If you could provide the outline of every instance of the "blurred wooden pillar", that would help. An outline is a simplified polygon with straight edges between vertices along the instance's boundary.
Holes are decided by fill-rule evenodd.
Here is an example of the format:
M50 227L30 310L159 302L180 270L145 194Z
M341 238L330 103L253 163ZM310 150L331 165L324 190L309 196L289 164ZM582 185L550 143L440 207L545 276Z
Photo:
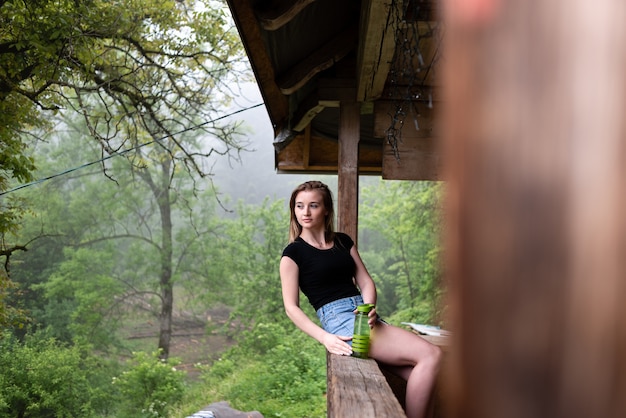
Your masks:
M452 405L449 416L468 418L577 418L626 416L626 258L626 23L626 4L609 0L443 0L446 26L443 85L447 93L442 117L444 178L447 182L447 270L449 274L451 318L454 335L449 396Z

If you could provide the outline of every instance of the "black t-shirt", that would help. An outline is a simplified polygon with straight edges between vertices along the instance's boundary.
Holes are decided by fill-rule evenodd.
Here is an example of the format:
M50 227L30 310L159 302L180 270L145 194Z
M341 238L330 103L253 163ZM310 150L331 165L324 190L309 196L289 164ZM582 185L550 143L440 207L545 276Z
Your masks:
M355 296L360 294L353 280L356 265L350 254L350 250L354 244L353 240L346 234L336 232L334 246L329 249L319 249L312 246L299 237L285 248L282 255L290 258L299 266L299 286L315 310L328 303L342 298Z

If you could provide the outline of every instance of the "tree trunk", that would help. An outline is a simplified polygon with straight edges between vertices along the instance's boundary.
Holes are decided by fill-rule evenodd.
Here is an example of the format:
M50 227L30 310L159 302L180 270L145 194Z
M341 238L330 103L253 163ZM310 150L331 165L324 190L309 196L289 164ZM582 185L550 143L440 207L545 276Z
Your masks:
M160 325L159 346L162 358L169 358L172 329L173 299L172 266L172 227L171 212L170 187L170 172L171 160L167 160L163 163L162 180L162 192L158 201L160 211L162 227L161 264L161 269L160 288L162 300L162 305L160 317Z
M161 308L159 316L159 336L158 347L161 359L168 359L170 352L170 345L172 333L173 299L174 301L173 292L172 273L173 269L172 262L173 246L172 233L173 235L171 199L170 192L171 170L172 162L168 158L164 158L161 164L161 169L160 178L157 185L149 174L145 174L143 178L149 185L154 195L158 205L161 223L160 266L160 271L159 288L161 300Z

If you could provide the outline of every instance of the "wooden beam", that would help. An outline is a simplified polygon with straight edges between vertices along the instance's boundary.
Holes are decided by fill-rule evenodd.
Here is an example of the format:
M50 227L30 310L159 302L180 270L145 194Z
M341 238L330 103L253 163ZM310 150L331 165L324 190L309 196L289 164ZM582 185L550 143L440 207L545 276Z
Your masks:
M347 79L327 79L323 78L317 81L317 88L310 94L300 102L292 117L291 123L294 131L301 132L310 124L313 119L327 107L338 108L341 100L354 100L355 94L355 81L353 78Z
M419 50L421 54L414 54L414 68L422 70L416 74L410 73L411 78L417 77L422 85L426 84L433 85L435 71L431 70L430 66L439 50L440 46L439 22L435 22L436 3L432 1L412 0L407 6L406 2L396 2L397 7L404 5L405 9L394 10L392 0L364 0L361 10L361 36L359 42L357 62L357 71L359 83L357 90L357 101L373 101L385 96L385 88L396 50L396 37L406 38L418 44L410 46L414 50ZM403 31L408 31L409 35L405 36ZM394 81L402 83L402 79ZM396 35L396 30L401 32ZM404 52L398 51L399 55Z
M417 101L411 102L378 100L374 103L374 137L383 139L385 138L394 121L394 117L397 111L402 111L404 115L400 133L402 137L415 138L429 138L437 136L436 129L436 117L438 114L434 111L441 106L437 103L430 107L427 103Z
M389 23L391 7L391 0L363 0L361 11L361 31L362 35L359 41L357 64L357 72L359 83L357 87L357 101L370 101L378 99L382 93L393 58L395 46L394 26Z
M321 78L317 81L318 87L318 95L320 102L333 102L337 103L341 101L356 101L356 81L353 75L351 78Z
M404 20L408 22L425 21L435 21L440 19L439 14L439 8L440 0L409 0L408 2L404 2L405 8Z
M385 101L401 101L406 100L407 97L411 97L413 101L428 104L440 103L442 99L442 90L438 85L424 84L409 85L403 84L397 84L393 86L387 84L384 89L381 97L383 97ZM384 100L379 100L374 103Z
M300 165L294 165L292 166L280 164L276 167L276 172L280 174L303 174L309 176L316 174L327 175L337 175L338 170L336 165L329 166L315 165L310 165L306 168ZM380 168L370 167L359 169L359 175L365 175L380 176L381 172Z
M289 112L288 101L278 87L275 74L272 63L268 55L250 0L227 0L248 57L265 103L270 119L275 127L281 127L286 124Z
M439 136L435 129L435 110L439 104L431 107L426 103L420 102L397 102L380 100L375 103L374 137L380 138L383 145L382 168L382 178L392 180L441 180L441 151L439 145ZM404 120L395 139L387 136L393 124L393 117L397 106L403 106ZM395 149L389 142L395 141Z
M338 174L338 157L339 149L337 141L323 137L316 136L312 135L310 139L311 144L308 154L308 158L305 158L306 153L305 134L299 134L285 147L280 150L277 155L277 162L276 167L279 172L289 172L300 173L309 171L319 173L334 174ZM359 143L359 174L381 174L382 149L382 145L365 144ZM308 164L304 162L308 159Z
M358 25L352 25L342 32L336 37L311 54L288 72L280 75L277 79L277 83L280 87L281 92L285 95L292 94L305 84L314 76L320 72L331 67L334 64L356 48L358 36Z
M433 138L409 138L405 137L398 145L398 151L392 150L389 144L385 143L383 152L382 171L382 178L388 180L427 180L431 181L436 180L441 180L442 173L440 151L437 145L438 141Z
M293 130L297 132L303 132L305 128L309 125L314 118L325 109L326 105L320 101L318 89L316 89L302 100L294 111L294 113L291 118L291 125L293 126Z
M425 86L438 86L437 74L440 73L437 69L441 62L440 58L442 46L443 31L441 22L415 22L410 24L402 24L396 37L403 40L402 47L395 52L394 62L402 62L402 67L392 65L390 71L394 71L392 83L401 88L409 84ZM405 71L408 66L413 71Z
M358 241L357 233L358 229L358 191L359 185L358 170L359 166L358 162L360 129L360 104L354 101L342 101L340 105L339 146L338 161L339 159L338 176L338 211L337 216L338 230L346 233L351 236L356 244Z
M278 29L291 20L307 6L317 0L283 0L272 2L273 7L268 10L258 9L257 14L261 25L265 30L272 31ZM264 2L259 2L262 7Z

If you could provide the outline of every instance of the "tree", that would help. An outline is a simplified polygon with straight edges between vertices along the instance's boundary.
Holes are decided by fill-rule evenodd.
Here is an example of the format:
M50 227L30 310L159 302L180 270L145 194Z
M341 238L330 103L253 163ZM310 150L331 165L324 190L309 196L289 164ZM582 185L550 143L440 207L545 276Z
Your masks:
M211 186L204 193L186 171L175 171L169 153L156 146L147 146L135 151L134 158L141 158L143 166L131 165L124 158L107 161L107 171L116 181L107 180L92 168L42 185L45 191L31 192L40 217L29 221L22 233L41 234L41 227L48 238L39 241L33 251L35 255L61 246L64 250L59 260L46 260L47 266L38 266L41 272L48 272L47 277L39 277L39 285L31 285L29 289L43 292L46 305L39 318L56 330L55 337L67 340L85 338L103 348L113 344L118 320L132 312L141 312L156 316L159 326L158 349L164 358L169 356L175 289L189 286L203 274L214 276L213 271L204 269L206 265L223 266L228 260L216 262L212 254L215 234L219 234L219 220L216 216L216 199ZM40 152L48 153L51 163L55 154L62 161L69 155L78 160L89 160L87 149L71 146L78 141L81 135L54 141ZM26 266L15 274L19 280L22 272L31 266ZM207 293L216 286L203 289ZM60 323L59 317L67 320ZM33 272L34 277L42 274Z
M186 6L186 2L147 0L121 0L113 2L94 0L75 1L69 0L2 0L0 4L0 149L0 191L6 190L10 177L25 182L31 179L35 161L23 155L31 137L38 135L36 128L51 127L50 116L62 109L73 110L83 117L93 139L109 154L137 146L148 137L161 144L182 167L205 176L205 168L197 160L214 152L225 153L231 144L232 128L221 127L213 122L217 110L222 106L237 79L246 79L239 73L246 68L240 63L243 56L238 36L227 15L227 9L222 2L213 0L197 0ZM221 150L208 146L201 149L187 149L178 139L177 133L191 129L204 132L221 139L226 148ZM169 138L169 145L158 142L163 138Z
M70 0L0 0L0 140L4 146L0 148L0 192L5 190L9 178L25 181L31 179L35 161L24 156L24 149L43 129L52 127L50 113L74 112L82 117L90 138L100 146L102 155L124 154L133 165L136 175L149 185L158 205L164 233L161 244L161 296L166 312L170 305L171 238L166 233L171 223L171 190L176 173L182 170L199 179L211 174L206 158L240 151L244 145L237 141L237 126L219 124L218 111L228 105L230 95L240 73L245 74L246 68L240 63L243 55L237 33L230 21L223 1L199 0L190 3L150 0L121 0L114 2L95 0L74 1ZM163 341L159 344L167 356L168 325L162 325ZM203 142L185 140L183 136L191 131L198 137L205 136ZM160 178L155 178L145 170L151 166L161 168ZM111 176L103 162L104 174Z
M146 133L155 141L167 136L179 147L175 133L193 128L214 133L211 122L198 127L198 120L211 121L225 96L218 91L230 91L228 84L237 79L232 73L244 69L241 64L242 53L239 40L222 2L207 0L188 2L153 0L122 0L111 2L96 0L73 1L69 0L5 0L0 2L0 99L2 121L0 128L0 138L4 144L18 143L4 149L2 169L10 169L22 180L33 169L22 156L27 134L32 135L34 126L49 126L45 112L71 108L83 116L93 138L109 153L119 152ZM176 159L187 163L186 167L199 172L203 169L193 162L202 153L182 147Z

